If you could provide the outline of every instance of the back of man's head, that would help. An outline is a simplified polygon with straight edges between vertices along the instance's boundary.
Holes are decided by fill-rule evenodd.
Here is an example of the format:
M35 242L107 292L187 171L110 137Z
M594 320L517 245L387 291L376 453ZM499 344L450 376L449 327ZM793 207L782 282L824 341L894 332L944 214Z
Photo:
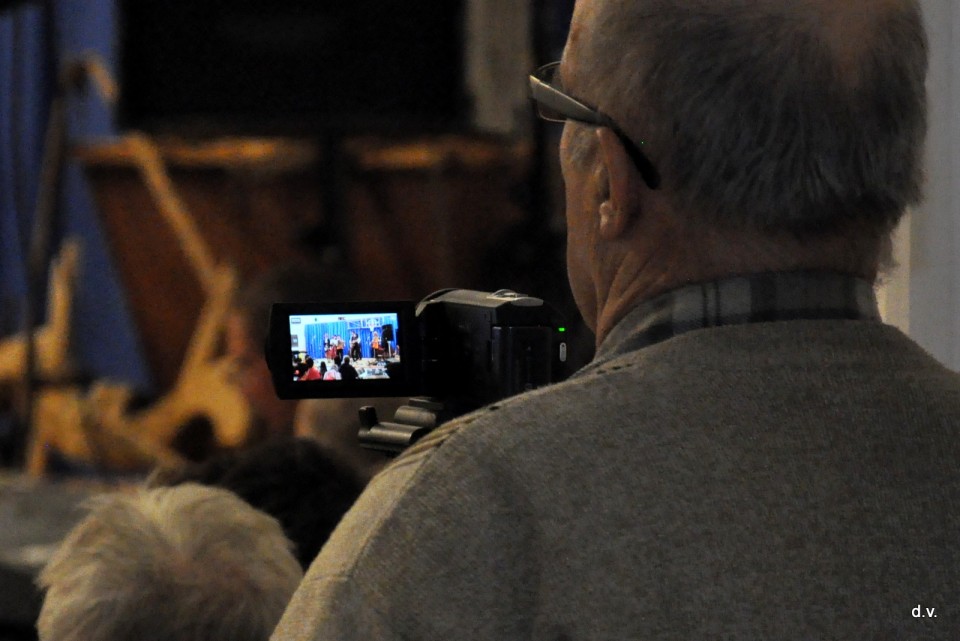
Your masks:
M920 200L922 146L926 128L926 42L919 5L911 0L583 0L594 5L589 24L572 38L578 42L577 86L601 106L644 149L658 169L678 211L689 212L694 219L726 229L783 232L811 238L853 226L882 235L893 227L907 206Z
M225 490L190 484L175 487L105 495L93 501L88 516L75 527L40 575L39 584L47 591L37 625L41 641L266 641L278 621L303 574L278 523Z

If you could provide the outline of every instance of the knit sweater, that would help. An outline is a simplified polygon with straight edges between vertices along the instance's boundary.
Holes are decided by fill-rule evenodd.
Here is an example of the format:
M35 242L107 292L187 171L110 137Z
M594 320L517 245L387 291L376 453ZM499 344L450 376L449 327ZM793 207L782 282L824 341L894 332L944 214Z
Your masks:
M605 344L602 360L568 381L489 406L439 429L375 478L310 569L274 636L277 640L424 639L555 640L608 639L775 639L779 641L822 639L955 639L960 632L960 394L960 380L897 330L873 320L795 320L695 329L643 348L624 351Z

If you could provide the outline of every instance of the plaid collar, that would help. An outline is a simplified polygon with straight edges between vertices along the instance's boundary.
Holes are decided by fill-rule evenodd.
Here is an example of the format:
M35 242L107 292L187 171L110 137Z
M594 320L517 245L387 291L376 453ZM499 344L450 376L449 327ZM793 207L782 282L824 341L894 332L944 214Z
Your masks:
M822 272L777 272L748 275L686 286L666 293L645 302L625 316L613 329L599 348L594 362L648 346L693 330L720 326L773 321L839 319L880 321L880 316L873 286L866 280L841 274Z

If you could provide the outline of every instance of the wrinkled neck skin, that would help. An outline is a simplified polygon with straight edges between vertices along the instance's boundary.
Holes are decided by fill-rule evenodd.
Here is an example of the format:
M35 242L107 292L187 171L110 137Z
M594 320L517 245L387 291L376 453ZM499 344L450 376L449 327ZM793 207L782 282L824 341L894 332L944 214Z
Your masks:
M598 347L616 324L636 306L668 291L691 284L756 273L808 270L847 274L876 283L884 252L889 251L890 235L876 235L855 229L824 238L802 240L787 233L776 235L753 232L721 230L707 226L680 222L688 217L648 210L648 215L637 222L628 237L605 244L597 249L597 255L602 255L595 278L597 285L594 330Z

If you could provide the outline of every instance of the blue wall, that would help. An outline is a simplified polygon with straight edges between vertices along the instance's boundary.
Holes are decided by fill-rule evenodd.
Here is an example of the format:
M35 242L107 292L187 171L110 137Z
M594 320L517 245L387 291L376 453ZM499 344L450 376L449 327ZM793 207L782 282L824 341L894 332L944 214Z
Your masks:
M7 335L21 329L27 285L26 260L36 203L44 134L56 69L86 52L97 52L112 70L115 66L116 15L112 1L63 0L50 3L23 3L0 13L0 334ZM58 240L71 236L82 240L83 252L73 319L76 341L73 348L82 374L122 381L148 392L153 387L131 315L104 240L98 212L79 164L69 159L63 172ZM112 112L92 89L81 96L72 96L68 103L68 131L72 142L115 134Z

